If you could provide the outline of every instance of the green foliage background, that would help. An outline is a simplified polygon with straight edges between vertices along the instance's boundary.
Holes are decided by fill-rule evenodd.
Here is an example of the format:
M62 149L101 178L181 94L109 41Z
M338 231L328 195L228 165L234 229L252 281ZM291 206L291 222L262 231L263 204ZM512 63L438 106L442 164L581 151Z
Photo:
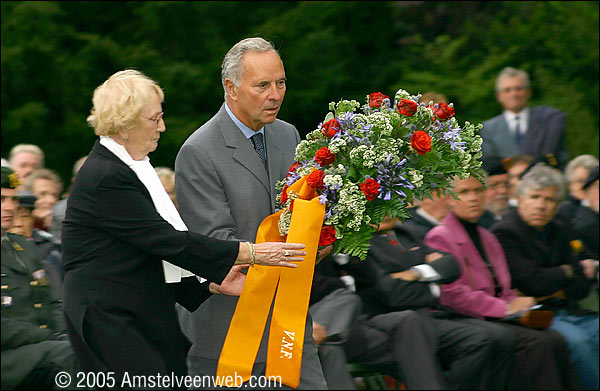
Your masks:
M598 156L599 115L598 66L598 2L431 2L427 1L371 2L83 2L1 2L1 153L6 158L11 147L21 142L39 144L47 153L46 166L57 170L66 182L70 179L73 162L88 153L96 137L85 121L90 109L93 90L112 73L127 68L137 68L159 82L165 91L166 133L161 139L159 149L151 155L153 165L173 166L178 149L188 136L217 111L223 100L219 66L226 51L242 38L259 35L274 42L284 60L288 81L288 91L279 118L295 124L303 136L315 128L327 112L327 104L341 98L363 100L368 93L379 91L392 96L399 87L414 93L433 90L445 94L454 103L459 121L481 122L501 112L493 93L495 76L506 65L528 70L533 84L532 104L549 104L569 113L567 141L570 158L587 152Z

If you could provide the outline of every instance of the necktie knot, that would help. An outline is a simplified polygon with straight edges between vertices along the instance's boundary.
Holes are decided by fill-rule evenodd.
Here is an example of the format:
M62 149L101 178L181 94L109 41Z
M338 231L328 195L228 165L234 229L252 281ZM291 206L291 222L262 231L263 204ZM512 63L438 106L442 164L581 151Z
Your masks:
M264 137L262 133L255 133L250 139L257 153L263 162L266 170L267 168L267 162L266 151L264 143Z

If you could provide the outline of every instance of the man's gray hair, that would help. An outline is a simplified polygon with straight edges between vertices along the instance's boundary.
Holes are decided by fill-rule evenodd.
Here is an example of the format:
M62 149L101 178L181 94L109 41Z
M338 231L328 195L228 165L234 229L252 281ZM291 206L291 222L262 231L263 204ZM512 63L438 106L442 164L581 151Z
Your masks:
M237 87L241 84L242 72L242 60L245 53L249 51L253 51L262 52L271 50L279 55L279 54L272 43L260 37L255 37L242 40L236 44L228 51L223 60L221 71L222 84L224 91L224 99L227 99L228 94L226 88L225 81L228 77Z
M524 87L530 88L530 81L529 76L527 72L516 68L510 67L504 67L498 75L496 79L495 86L495 91L499 93L499 83L502 78L507 77L522 77L524 82Z
M585 155L580 155L574 158L566 165L564 173L565 173L565 177L568 183L572 183L573 179L574 172L576 168L582 167L589 171L594 167L599 164L598 159L594 156L590 154L583 154Z
M517 190L518 196L522 196L527 193L530 189L537 190L550 187L553 187L557 189L557 197L556 201L559 201L563 199L565 191L564 178L561 172L548 166L543 163L538 163L525 174L521 180Z

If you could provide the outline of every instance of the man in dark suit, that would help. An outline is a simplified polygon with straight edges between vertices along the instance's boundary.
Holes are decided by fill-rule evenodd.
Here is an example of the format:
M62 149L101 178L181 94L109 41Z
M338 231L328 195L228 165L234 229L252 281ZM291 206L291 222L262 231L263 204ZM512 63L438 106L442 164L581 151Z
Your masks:
M525 71L508 67L502 70L496 80L496 97L505 112L484 122L484 126L480 134L483 139L482 150L484 156L491 156L496 155L505 158L520 154L526 154L534 157L552 152L559 161L559 166L563 169L568 159L565 141L565 131L567 114L549 106L528 107L528 102L531 96L529 77Z
M262 220L274 212L277 182L285 177L294 159L296 145L301 141L295 126L276 118L286 93L286 77L283 64L272 44L261 38L248 38L235 44L225 56L222 66L222 82L225 93L225 102L214 116L191 135L181 147L175 162L176 193L181 214L189 229L217 238L255 241L257 230ZM182 328L194 344L188 355L188 363L191 375L215 375L219 358L238 299L231 297L212 297L193 314L178 308ZM326 384L312 336L312 320L307 316L300 382L300 388L325 389ZM268 330L263 336L252 375L264 375L268 335ZM268 319L266 329L271 326Z

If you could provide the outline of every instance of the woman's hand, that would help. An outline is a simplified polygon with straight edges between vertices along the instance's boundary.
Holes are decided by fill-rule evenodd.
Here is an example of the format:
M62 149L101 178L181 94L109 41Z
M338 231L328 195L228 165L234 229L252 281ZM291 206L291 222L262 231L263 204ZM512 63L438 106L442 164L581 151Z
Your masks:
M281 266L294 268L298 266L292 262L302 261L306 252L300 249L306 248L304 244L296 243L268 242L257 244L251 244L247 242L240 242L238 256L234 264L250 264L252 259L250 247L254 245L255 259L255 264L270 266Z
M243 272L242 274L241 271L249 266L249 264L243 264L239 265L234 265L220 285L213 282L210 283L209 288L210 292L213 293L224 294L234 296L240 296L242 291L246 276Z
M306 252L302 250L305 246L304 244L296 243L266 242L264 243L255 244L255 263L258 264L268 266L282 266L295 268L298 266L292 262L303 261Z

